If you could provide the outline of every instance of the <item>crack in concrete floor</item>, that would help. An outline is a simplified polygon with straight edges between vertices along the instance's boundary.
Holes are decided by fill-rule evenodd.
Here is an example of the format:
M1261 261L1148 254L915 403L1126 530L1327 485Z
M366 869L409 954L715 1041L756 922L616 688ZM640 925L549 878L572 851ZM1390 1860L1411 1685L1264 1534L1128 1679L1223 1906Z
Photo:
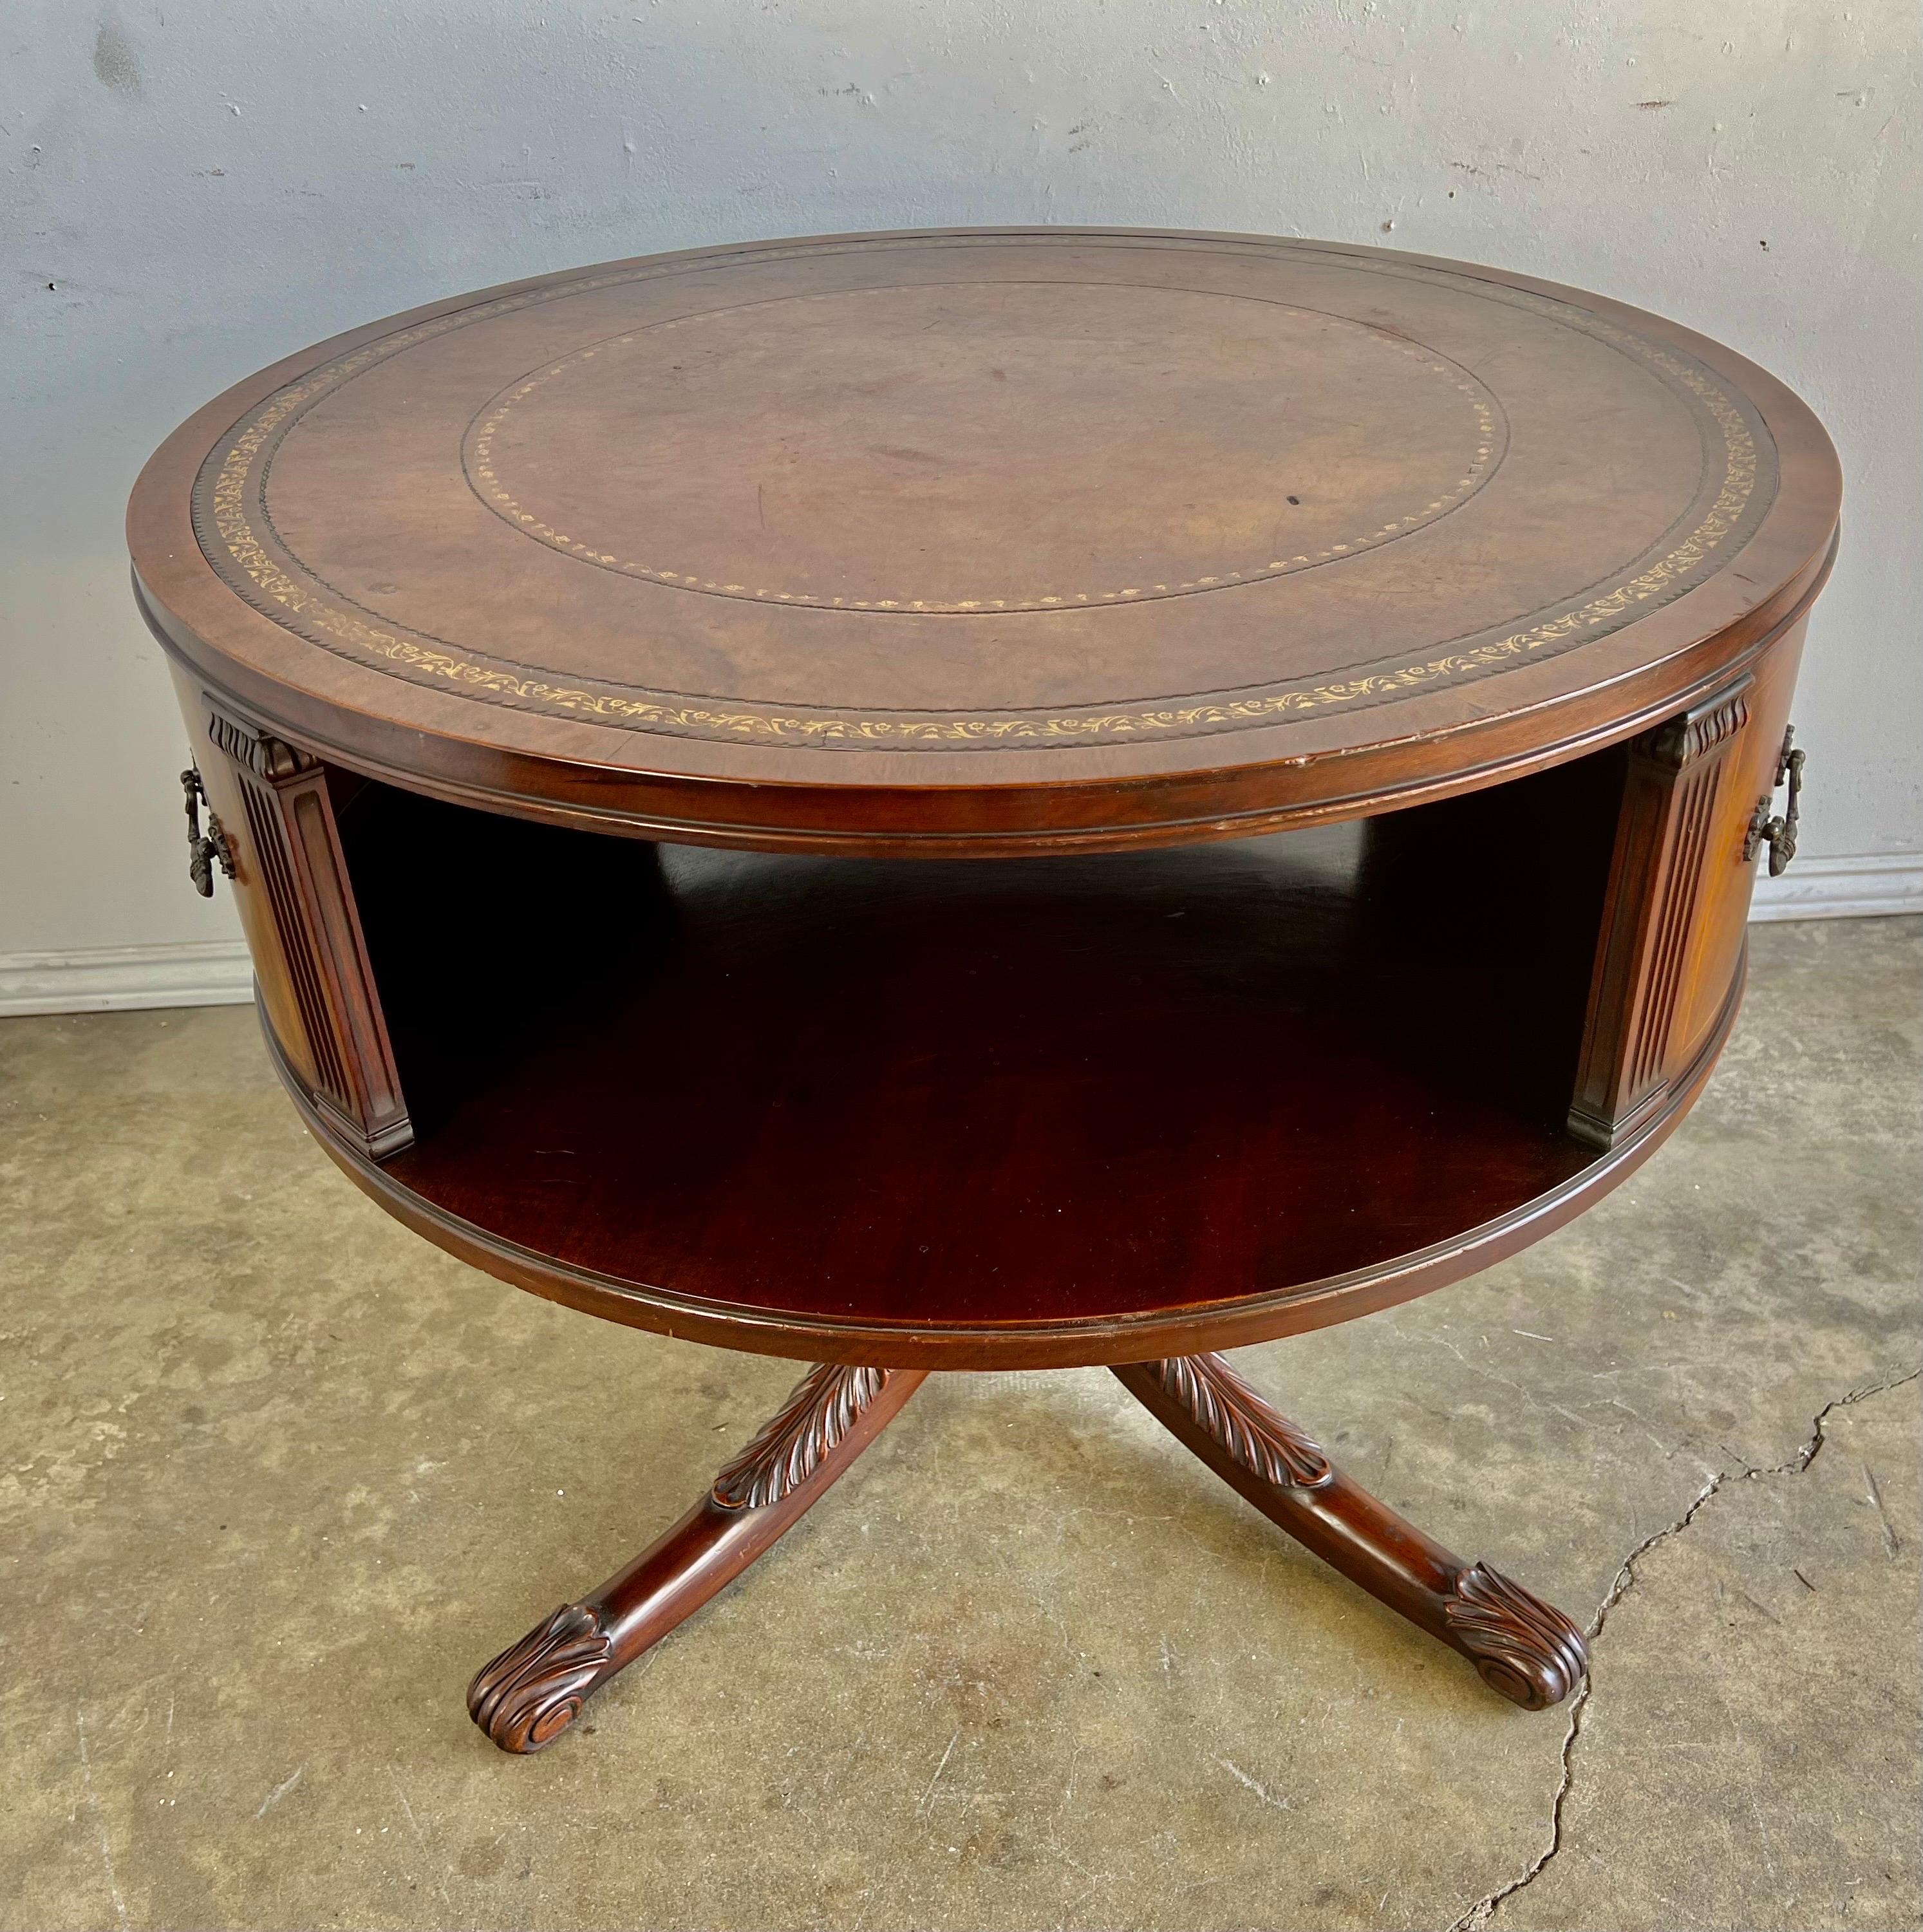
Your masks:
M1646 1536L1625 1557L1610 1589L1584 1629L1592 1648L1592 1667L1574 1697L1560 1755L1560 1776L1551 1804L1550 1841L1522 1874L1485 1895L1447 1927L1446 1932L1477 1932L1488 1925L1503 1903L1534 1883L1563 1849L1564 1813L1574 1779L1574 1755L1594 1689L1594 1649L1610 1614L1635 1584L1637 1564L1650 1551L1686 1530L1711 1502L1732 1482L1802 1474L1809 1468L1825 1445L1827 1419L1835 1412L1917 1382L1923 1375L1920 1368L1848 1392L1826 1404L1814 1418L1810 1435L1792 1457L1776 1465L1744 1465L1717 1472L1678 1517ZM1877 1504L1887 1543L1892 1537L1872 1478L1869 1478L1870 1500Z

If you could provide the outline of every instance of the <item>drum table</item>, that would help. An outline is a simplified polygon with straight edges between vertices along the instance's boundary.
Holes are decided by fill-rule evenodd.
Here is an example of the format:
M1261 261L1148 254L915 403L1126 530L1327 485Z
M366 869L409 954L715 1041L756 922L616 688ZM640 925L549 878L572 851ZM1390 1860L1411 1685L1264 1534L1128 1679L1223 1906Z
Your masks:
M820 237L645 257L446 300L319 344L241 383L182 426L146 467L128 519L140 607L170 660L194 746L184 783L194 879L232 880L274 1064L314 1136L355 1182L411 1228L505 1281L617 1322L818 1364L691 1512L610 1582L560 1609L475 1678L472 1716L507 1750L550 1743L595 1690L736 1575L818 1498L933 1370L1105 1364L1178 1438L1278 1525L1533 1709L1562 1700L1587 1666L1580 1630L1499 1570L1455 1556L1361 1490L1216 1352L1366 1314L1464 1277L1568 1221L1646 1159L1700 1091L1738 1006L1752 878L1794 850L1800 763L1786 723L1806 614L1833 554L1840 472L1811 412L1754 364L1656 316L1518 275L1369 248L1224 235L1057 228Z

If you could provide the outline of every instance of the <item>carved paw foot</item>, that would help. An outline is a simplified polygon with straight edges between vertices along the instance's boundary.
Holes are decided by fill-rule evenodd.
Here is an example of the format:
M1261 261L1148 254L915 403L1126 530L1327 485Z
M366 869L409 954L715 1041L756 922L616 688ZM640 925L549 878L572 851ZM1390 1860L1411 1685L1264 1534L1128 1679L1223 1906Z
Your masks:
M1443 1610L1448 1627L1458 1646L1471 1659L1486 1684L1523 1708L1538 1711L1556 1705L1574 1690L1587 1672L1588 1658L1584 1634L1565 1615L1496 1570L1478 1562L1461 1570Z
M503 1750L526 1754L544 1748L572 1723L612 1662L614 1646L595 1611L584 1604L560 1606L550 1617L476 1672L468 1690L468 1709L475 1723Z

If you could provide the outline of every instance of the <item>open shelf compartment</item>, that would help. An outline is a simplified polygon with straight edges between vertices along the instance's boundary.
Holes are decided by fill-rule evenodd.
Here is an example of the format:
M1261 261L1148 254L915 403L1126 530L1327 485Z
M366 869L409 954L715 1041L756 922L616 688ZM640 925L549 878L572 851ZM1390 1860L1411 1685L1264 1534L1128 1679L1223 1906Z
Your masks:
M871 862L661 846L484 813L358 780L340 790L339 832L415 1137L384 1164L388 1183L500 1241L596 1276L682 1298L842 1322L988 1324L1103 1322L1275 1293L1382 1265L1498 1218L1567 1184L1598 1156L1566 1131L1625 770L1619 749L1457 799L1349 824L1171 850L1004 860Z

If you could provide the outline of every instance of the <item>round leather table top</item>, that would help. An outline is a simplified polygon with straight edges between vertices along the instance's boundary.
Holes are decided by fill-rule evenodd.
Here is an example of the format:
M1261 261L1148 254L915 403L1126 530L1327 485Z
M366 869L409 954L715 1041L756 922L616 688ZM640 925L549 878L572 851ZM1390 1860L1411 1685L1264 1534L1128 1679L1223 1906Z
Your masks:
M364 769L441 791L729 844L956 850L1145 842L1252 829L1504 776L1629 731L1684 700L1808 588L1834 534L1839 489L1833 452L1810 412L1768 375L1721 346L1640 310L1508 274L1366 248L1213 235L1047 228L822 238L664 255L546 278L422 308L308 350L230 391L176 432L142 476L129 519L137 578L152 620L204 674L286 730Z

